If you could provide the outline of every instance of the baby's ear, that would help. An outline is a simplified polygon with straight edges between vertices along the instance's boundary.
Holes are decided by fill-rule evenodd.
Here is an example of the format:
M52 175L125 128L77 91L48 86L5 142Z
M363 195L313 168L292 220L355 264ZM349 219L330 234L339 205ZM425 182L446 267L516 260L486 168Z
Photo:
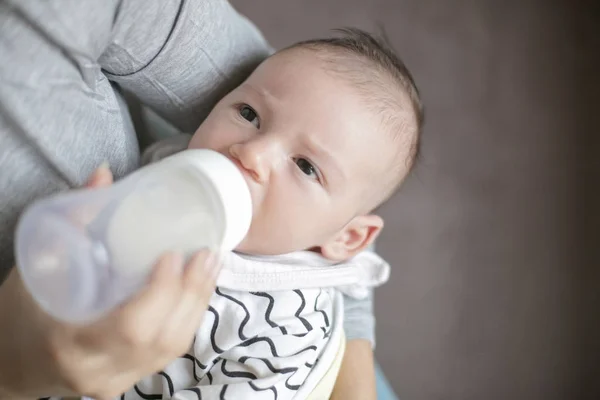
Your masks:
M320 247L321 253L325 258L335 261L341 261L350 259L373 243L381 231L384 225L383 219L379 216L370 214L355 217L326 243Z

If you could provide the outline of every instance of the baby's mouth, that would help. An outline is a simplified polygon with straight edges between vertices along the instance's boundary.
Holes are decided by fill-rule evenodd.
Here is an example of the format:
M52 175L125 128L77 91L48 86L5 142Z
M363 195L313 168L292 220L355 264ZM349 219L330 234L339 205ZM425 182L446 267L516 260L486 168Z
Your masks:
M229 157L230 161L234 163L240 172L241 172L245 179L247 184L250 186L250 181L252 180L252 176L250 171L244 167L240 161L234 158Z
M235 158L231 157L228 158L237 166L237 168L245 175L250 175L250 171L249 171L244 167L240 161Z
M256 204L255 203L257 199L257 195L255 186L257 186L251 171L244 167L240 161L232 157L228 157L236 166L242 174L247 185L249 189L253 205L253 209Z

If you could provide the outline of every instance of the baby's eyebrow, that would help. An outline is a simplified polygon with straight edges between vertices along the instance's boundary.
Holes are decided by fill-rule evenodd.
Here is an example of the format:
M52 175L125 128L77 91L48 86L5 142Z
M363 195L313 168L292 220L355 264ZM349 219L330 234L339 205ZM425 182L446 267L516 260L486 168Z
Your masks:
M258 97L263 101L264 101L268 103L272 100L273 96L270 92L263 88L258 88L249 83L245 83L240 87L244 90L250 92Z

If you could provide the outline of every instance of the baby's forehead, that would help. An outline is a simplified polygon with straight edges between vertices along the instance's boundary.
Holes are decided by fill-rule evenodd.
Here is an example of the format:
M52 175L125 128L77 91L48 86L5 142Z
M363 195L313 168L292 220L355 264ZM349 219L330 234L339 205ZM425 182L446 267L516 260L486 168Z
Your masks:
M340 89L346 88L350 90L340 90L339 96L347 96L350 92L363 100L366 106L373 109L375 113L380 114L388 109L392 112L404 111L402 117L411 117L411 101L408 92L394 82L393 78L387 74L371 62L362 58L341 53L333 49L318 52L305 48L299 47L284 50L277 53L266 60L262 66L265 73L261 74L261 86L270 86L274 84L281 86L289 86L285 83L296 83L299 79L304 82L313 78L318 79L326 76L328 81ZM315 89L308 84L301 86L304 90ZM313 74L317 71L322 73L318 77ZM266 88L255 87L260 91Z
M399 85L393 77L370 60L335 49L324 48L317 51L301 47L287 49L272 56L267 62L277 62L269 72L272 79L291 79L288 67L299 70L312 70L317 69L323 72L329 77L329 81L340 87L346 87L362 99L367 107L372 109L375 113L381 115L388 112L392 114L398 119L405 119L407 124L416 119L416 113L409 93L403 86ZM349 93L345 91L339 94L345 96ZM309 90L309 86L305 86L306 90Z

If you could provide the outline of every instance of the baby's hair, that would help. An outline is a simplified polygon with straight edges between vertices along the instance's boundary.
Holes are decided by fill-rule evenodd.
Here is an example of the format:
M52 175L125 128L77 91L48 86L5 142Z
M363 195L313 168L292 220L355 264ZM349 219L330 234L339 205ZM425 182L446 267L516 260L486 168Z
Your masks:
M408 148L408 152L402 172L401 176L393 177L383 201L395 193L405 177L406 171L412 169L420 154L422 128L424 121L424 109L417 86L408 68L392 48L384 33L376 36L357 28L344 28L333 30L339 35L329 38L306 40L293 45L287 49L301 48L313 50L331 65L333 71L341 74L347 78L369 98L369 103L384 119L401 142L404 149ZM406 103L407 97L412 109L408 119L402 105Z

